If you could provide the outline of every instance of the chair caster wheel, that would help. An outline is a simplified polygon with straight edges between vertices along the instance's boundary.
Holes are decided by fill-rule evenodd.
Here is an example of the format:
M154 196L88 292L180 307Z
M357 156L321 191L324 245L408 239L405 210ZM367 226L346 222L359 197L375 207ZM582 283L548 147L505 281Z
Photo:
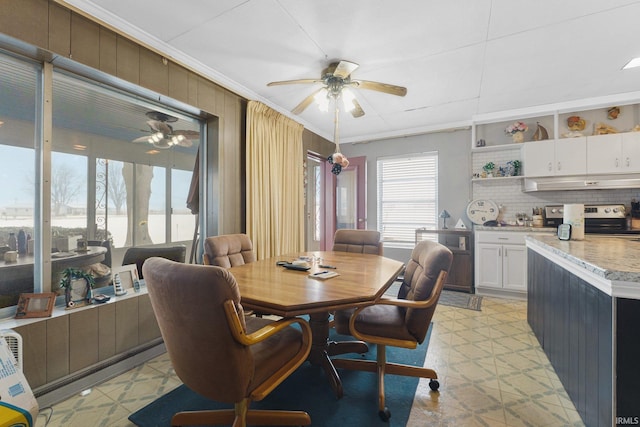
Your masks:
M438 391L440 385L438 381L433 379L431 379L429 383L429 386L432 391Z
M391 416L389 409L386 407L385 406L384 410L379 411L379 415L383 422L384 420L385 422L389 420Z

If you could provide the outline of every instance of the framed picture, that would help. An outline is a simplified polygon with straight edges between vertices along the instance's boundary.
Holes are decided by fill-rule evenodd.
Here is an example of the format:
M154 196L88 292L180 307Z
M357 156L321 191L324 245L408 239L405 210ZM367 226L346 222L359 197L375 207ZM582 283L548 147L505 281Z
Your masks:
M66 302L67 308L73 308L82 306L90 303L92 295L91 294L91 285L86 278L78 278L70 280L70 285L66 289Z
M112 271L114 292L116 296L125 295L131 288L137 291L139 280L136 264L131 264L115 268Z
M51 316L53 308L55 304L56 294L54 293L25 293L20 294L15 317L16 319L25 318L48 317Z

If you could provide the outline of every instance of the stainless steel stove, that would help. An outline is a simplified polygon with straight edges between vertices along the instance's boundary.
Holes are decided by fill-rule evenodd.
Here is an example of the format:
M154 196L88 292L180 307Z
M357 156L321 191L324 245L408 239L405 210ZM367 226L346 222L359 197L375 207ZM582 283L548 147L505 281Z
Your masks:
M614 234L638 234L640 230L627 230L626 211L625 205L621 204L591 205L585 204L585 233L591 233ZM563 223L563 205L553 205L544 207L544 226L555 227Z

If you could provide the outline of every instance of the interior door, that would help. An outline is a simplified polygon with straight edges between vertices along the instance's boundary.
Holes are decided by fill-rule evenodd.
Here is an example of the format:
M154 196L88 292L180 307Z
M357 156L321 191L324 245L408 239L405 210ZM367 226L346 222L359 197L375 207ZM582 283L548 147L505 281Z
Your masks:
M306 220L305 224L306 232L306 251L315 251L324 250L322 243L324 238L325 218L324 212L325 210L324 196L325 190L325 180L324 176L327 172L323 164L325 161L318 156L313 154L308 154L307 158L306 181L305 189L306 193L305 202L305 208Z
M330 174L331 164L325 162L325 169L327 177L327 204L326 209L327 213L325 239L325 250L331 248L333 244L333 236L337 229L367 229L366 208L366 156L349 158L349 167L343 169L339 175Z

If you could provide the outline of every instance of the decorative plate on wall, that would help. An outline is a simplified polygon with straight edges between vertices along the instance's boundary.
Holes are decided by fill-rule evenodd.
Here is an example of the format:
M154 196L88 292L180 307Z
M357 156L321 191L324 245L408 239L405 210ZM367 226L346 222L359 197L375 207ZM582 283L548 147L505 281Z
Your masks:
M499 209L496 203L490 200L481 199L477 199L469 203L467 207L467 214L469 218L473 223L481 225L488 221L495 221L498 217L499 213Z

